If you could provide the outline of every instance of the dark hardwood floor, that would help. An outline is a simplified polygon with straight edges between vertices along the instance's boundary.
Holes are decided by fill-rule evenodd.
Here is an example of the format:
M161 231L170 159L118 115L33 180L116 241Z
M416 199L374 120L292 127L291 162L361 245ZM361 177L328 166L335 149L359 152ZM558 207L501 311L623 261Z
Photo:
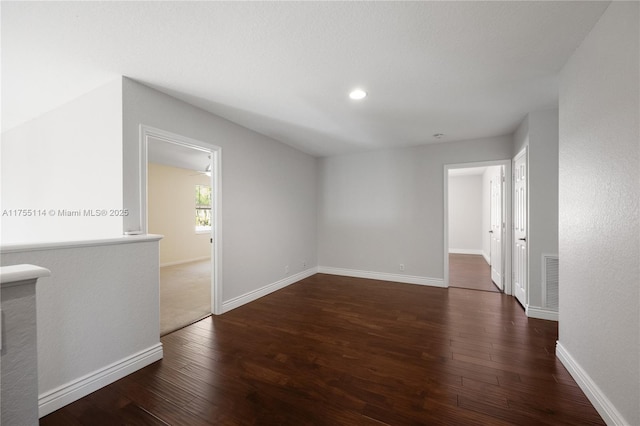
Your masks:
M165 358L41 419L41 425L116 425L120 424L221 425L526 425L605 424L554 354L557 323L527 318L514 298L501 294L453 288L447 289L318 274L215 318L211 317L163 337Z
M491 274L490 267L485 260L483 256L479 255L457 254L449 254L449 283L450 287L454 287L495 292L501 292L491 279Z

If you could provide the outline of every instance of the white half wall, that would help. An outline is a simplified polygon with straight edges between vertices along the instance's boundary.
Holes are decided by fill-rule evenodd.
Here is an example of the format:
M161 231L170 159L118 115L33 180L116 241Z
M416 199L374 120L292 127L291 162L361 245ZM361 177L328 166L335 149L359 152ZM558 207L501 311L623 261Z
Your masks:
M318 258L320 267L419 277L430 282L444 279L444 180L444 164L451 164L510 159L512 146L511 136L437 144L324 158L320 159L319 179ZM405 271L400 270L400 264L404 265Z
M38 384L40 416L45 415L162 357L159 324L159 290L158 237L119 237L111 240L46 245L3 247L1 265L34 264L50 269L52 276L39 279L36 295L37 311Z
M483 244L483 229L490 229L483 225L483 182L481 173L476 175L449 176L448 188L449 216L449 253L482 254Z
M1 177L1 239L3 244L118 237L122 235L122 92L122 80L117 79L35 119L10 130L2 134Z
M221 192L222 282L223 303L230 301L317 266L317 184L317 159L300 151L129 79L123 81L124 115L123 159L124 163L123 188L124 206L132 210L132 215L124 219L125 230L140 230L140 207L139 174L140 170L139 137L141 124L198 140L221 148L222 188Z
M608 424L640 425L640 222L639 213L640 151L639 143L640 125L640 43L639 2L612 2L601 18L562 70L560 83L559 216L560 283L559 290L559 346L562 350L562 360Z

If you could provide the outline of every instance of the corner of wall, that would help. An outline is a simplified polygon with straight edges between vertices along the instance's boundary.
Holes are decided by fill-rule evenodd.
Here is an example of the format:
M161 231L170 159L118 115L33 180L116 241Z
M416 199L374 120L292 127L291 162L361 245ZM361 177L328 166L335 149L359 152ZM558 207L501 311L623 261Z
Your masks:
M514 157L520 152L528 145L529 139L529 118L530 114L526 114L514 133L512 137L513 141L513 146L512 157Z

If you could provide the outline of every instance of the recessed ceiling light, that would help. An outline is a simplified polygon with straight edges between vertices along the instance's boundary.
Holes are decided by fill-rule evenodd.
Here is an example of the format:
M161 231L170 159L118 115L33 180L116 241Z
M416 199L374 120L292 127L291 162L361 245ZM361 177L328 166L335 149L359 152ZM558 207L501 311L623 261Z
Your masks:
M349 95L350 98L354 100L360 100L366 97L368 93L361 89L356 89L352 91L351 91Z

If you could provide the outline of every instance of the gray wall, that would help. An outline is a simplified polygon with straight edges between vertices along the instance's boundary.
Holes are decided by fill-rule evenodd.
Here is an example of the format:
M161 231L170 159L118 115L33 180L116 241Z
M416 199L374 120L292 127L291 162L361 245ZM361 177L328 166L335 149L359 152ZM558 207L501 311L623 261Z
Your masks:
M462 176L449 176L449 183L448 187L449 195L448 201L449 205L449 248L452 253L482 254L483 232L488 228L483 222L483 200L484 196L482 175L464 175Z
M613 2L593 29L562 70L560 89L560 239L560 304L559 345L591 381L604 393L619 415L620 424L640 425L640 231L638 210L640 170L639 141L639 91L639 4L635 2Z
M140 123L222 147L222 209L223 301L243 295L307 269L316 266L317 212L316 197L317 161L314 157L126 78L123 81L123 155L123 184L124 206L132 211L124 230L138 227L137 215L140 198L138 187L139 159L138 144ZM289 273L285 274L285 265L289 265Z
M438 279L444 278L444 165L511 158L512 150L511 136L428 145L418 147L378 151L320 159L319 179L318 242L318 262L320 266L383 273L401 274ZM399 272L399 263L405 264L405 271Z

